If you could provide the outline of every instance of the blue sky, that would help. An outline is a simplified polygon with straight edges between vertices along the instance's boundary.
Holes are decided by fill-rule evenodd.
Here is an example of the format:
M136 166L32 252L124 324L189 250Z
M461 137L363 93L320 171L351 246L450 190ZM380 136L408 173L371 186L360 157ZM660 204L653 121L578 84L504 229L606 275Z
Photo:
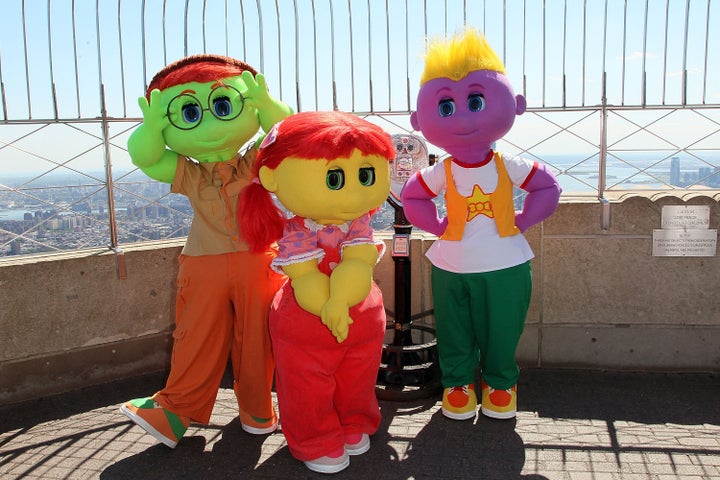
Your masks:
M147 80L166 63L188 54L204 51L227 54L245 59L263 72L286 102L302 109L332 108L332 78L343 96L337 100L343 110L370 111L370 86L372 78L372 108L381 111L402 111L413 107L425 38L458 30L465 23L484 31L492 45L505 60L508 73L519 91L525 90L531 107L596 105L601 99L603 71L607 72L608 101L615 104L640 105L644 72L648 105L682 103L683 67L687 70L687 103L720 103L720 61L705 62L706 51L720 52L720 2L709 0L586 0L439 1L435 0L328 0L228 1L178 0L154 1L132 0L5 0L0 41L0 59L9 119L54 118L52 91L54 82L60 117L95 116L99 110L99 83L104 83L109 113L115 117L138 116L135 100ZM712 19L708 36L706 18ZM687 17L687 49L684 41ZM563 99L563 79L567 88Z
M508 74L518 92L526 94L530 108L592 107L600 104L605 71L608 103L615 105L679 105L685 95L687 104L720 104L720 1L711 0L327 0L4 0L0 44L0 71L4 92L1 115L11 121L99 117L102 83L108 115L119 119L140 117L136 102L146 83L160 67L187 54L206 52L226 54L246 60L266 75L271 91L297 110L332 109L334 85L339 109L347 111L405 112L414 108L425 38L458 31L465 23L484 31L491 44L506 63ZM0 140L11 142L35 126L17 126L0 128ZM114 133L130 127L123 124L113 126Z

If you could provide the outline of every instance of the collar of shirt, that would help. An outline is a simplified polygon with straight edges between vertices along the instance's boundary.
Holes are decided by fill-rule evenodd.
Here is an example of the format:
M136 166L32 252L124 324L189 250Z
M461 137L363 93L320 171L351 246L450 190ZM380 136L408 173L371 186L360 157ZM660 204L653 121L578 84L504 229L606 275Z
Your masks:
M305 217L304 222L304 227L313 232L316 232L322 230L327 227L335 227L339 229L343 234L347 234L349 230L351 222L346 222L342 224L324 225L320 224L313 220Z

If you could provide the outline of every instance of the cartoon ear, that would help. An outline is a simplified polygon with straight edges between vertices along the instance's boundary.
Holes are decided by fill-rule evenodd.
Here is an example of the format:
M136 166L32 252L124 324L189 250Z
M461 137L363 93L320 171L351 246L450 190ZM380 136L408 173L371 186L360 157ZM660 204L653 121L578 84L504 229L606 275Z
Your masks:
M262 166L259 171L258 176L261 183L263 187L267 190L274 193L277 189L277 184L274 177L274 170L266 166Z
M412 111L410 117L410 122L413 129L417 131L420 131L419 124L417 117L417 111Z
M516 97L516 115L521 115L525 112L527 107L527 103L525 97L522 95L518 94Z

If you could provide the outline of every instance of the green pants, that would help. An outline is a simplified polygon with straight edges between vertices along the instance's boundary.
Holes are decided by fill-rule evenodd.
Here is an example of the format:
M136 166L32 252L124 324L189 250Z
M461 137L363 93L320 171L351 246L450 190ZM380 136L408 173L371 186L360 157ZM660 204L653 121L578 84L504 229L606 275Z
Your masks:
M433 266L431 275L440 369L442 373L442 383L445 388L474 383L476 369L480 361L483 380L494 389L508 389L517 383L519 369L515 360L515 352L523 329L532 291L531 267L529 261L517 266L491 272L463 274L449 272Z

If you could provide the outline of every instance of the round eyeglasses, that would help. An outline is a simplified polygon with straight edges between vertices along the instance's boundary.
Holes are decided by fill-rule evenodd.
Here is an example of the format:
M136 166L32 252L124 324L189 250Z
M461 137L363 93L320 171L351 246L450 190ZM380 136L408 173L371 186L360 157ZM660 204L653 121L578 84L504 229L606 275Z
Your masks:
M189 130L198 126L202 120L205 111L209 111L213 116L222 121L229 121L238 117L244 109L244 97L236 87L221 85L212 89L207 100L208 108L203 108L199 100L194 95L187 93L182 93L172 98L167 107L167 116L171 124L175 127L182 130Z

